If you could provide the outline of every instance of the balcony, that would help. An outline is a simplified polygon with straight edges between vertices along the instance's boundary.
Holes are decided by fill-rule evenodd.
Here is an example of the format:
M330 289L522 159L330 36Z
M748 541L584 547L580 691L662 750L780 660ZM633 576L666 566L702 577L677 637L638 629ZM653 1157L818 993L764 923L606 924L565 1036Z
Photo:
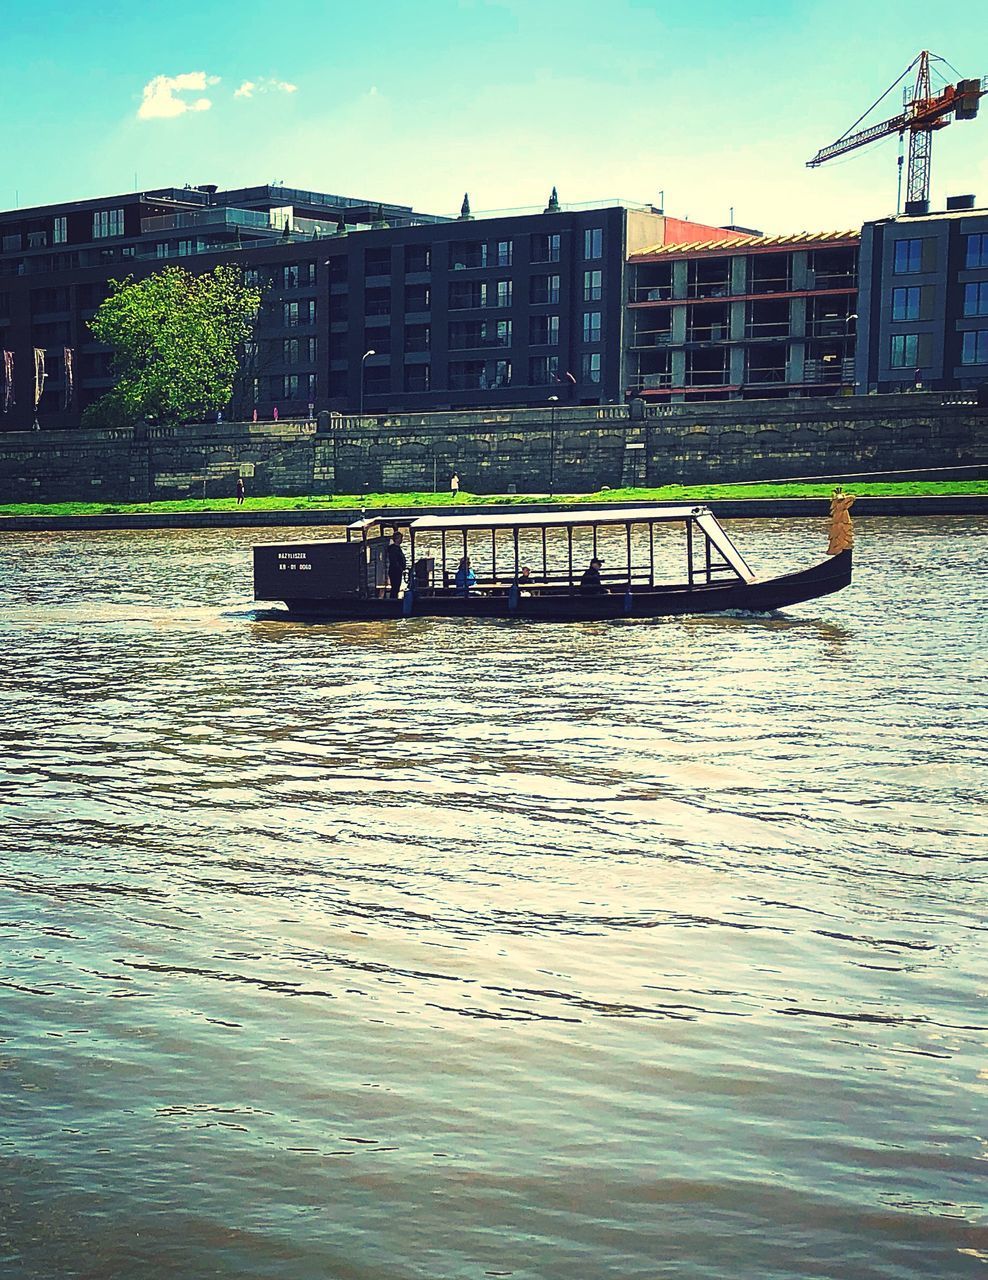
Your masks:
M629 302L655 302L671 300L673 296L673 288L671 283L662 285L637 285L629 288Z
M661 330L657 331L644 331L633 334L631 350L649 349L658 346L669 346L673 341L672 330Z

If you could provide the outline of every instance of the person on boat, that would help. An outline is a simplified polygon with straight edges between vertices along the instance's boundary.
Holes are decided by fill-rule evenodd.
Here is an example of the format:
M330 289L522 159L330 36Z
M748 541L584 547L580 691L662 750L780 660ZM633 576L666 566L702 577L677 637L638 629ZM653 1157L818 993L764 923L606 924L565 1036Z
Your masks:
M606 594L607 590L602 583L600 571L603 562L598 558L594 557L590 562L588 567L583 573L579 587L580 593L586 595Z
M397 600L407 566L407 560L401 545L404 536L400 530L395 530L392 536L392 540L387 549L388 576L390 585L390 598Z
M531 570L530 566L526 565L521 567L521 571L519 577L519 585L524 587L532 584Z
M472 569L469 557L463 557L460 561L455 577L456 595L466 597L471 589L476 585L476 575Z

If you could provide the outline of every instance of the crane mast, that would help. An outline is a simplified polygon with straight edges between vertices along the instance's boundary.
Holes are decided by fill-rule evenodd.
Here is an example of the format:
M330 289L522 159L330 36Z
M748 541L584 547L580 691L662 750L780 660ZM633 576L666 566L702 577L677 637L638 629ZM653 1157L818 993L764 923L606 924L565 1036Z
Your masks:
M988 78L960 79L934 95L931 84L929 51L923 50L902 74L892 88L915 68L916 76L911 95L907 91L902 112L878 124L853 132L864 116L835 142L823 148L807 163L807 167L816 167L834 158L894 134L909 135L906 203L929 202L932 143L933 132L945 127L954 120L972 119L977 115L981 99L988 91Z

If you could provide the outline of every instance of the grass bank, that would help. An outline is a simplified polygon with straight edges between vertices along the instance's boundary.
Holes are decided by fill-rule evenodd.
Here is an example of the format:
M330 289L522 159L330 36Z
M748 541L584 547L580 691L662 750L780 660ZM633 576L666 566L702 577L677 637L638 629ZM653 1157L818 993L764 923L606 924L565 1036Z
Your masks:
M752 499L828 498L833 486L829 483L795 482L682 486L670 485L654 488L607 489L588 494L473 494L461 492L455 500L450 493L411 492L297 496L293 497L248 497L243 505L244 511L293 511L399 507L433 507L533 503L613 502L618 503L662 502L687 503ZM49 504L33 503L0 504L0 516L60 516L126 514L172 514L233 511L237 509L234 498L211 498L135 503L66 502ZM954 481L866 482L847 484L848 490L863 497L911 497L988 494L988 480L960 480Z

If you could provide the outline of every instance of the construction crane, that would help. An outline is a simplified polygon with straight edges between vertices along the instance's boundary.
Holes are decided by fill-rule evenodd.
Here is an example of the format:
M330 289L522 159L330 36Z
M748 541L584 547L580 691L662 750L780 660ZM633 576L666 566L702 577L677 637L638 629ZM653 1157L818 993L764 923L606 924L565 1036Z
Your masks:
M897 133L902 137L909 133L907 189L906 193L907 207L918 208L918 202L929 202L932 140L932 133L956 120L973 119L978 113L980 98L988 92L988 78L960 79L934 95L931 86L930 63L946 61L924 49L889 88L837 141L822 149L807 163L807 167L816 167L834 158L873 142ZM896 116L858 132L853 132L874 109L915 67L916 71L915 85L904 91L903 111ZM899 202L900 208L903 156L899 151Z

